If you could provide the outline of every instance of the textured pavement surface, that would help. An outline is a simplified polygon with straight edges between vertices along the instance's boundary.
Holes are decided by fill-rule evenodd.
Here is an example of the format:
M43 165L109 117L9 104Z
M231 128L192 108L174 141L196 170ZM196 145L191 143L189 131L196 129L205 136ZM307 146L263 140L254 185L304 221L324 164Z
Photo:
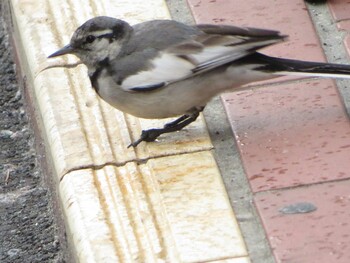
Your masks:
M52 197L39 164L44 152L38 152L35 145L35 138L33 128L34 123L30 123L28 112L29 107L26 102L24 92L17 83L16 77L13 50L11 46L3 15L4 6L0 3L0 126L0 253L0 262L6 263L39 262L63 262L63 256L60 252L61 246L58 228L54 218L58 216L53 210Z
M317 80L308 80L288 79L289 83L282 83L286 79L280 78L261 88L223 95L224 104L237 142L246 175L253 193L255 203L273 253L277 262L347 262L350 256L348 250L349 214L346 209L350 204L350 196L346 190L349 178L350 129L347 105L349 81L338 81L340 93L335 82L327 79ZM278 6L275 1L231 1L224 6L212 1L190 1L189 2L197 22L237 23L242 25L257 26L276 29L288 34L291 38L286 43L272 47L262 53L300 59L321 61L325 60L323 46L330 61L347 63L347 57L343 55L348 48L348 38L344 30L348 24L350 5L345 1L332 1L307 5L302 1L279 1ZM260 258L253 258L258 263Z
M350 256L348 247L349 215L346 208L350 205L350 196L346 190L349 178L350 134L349 117L347 113L349 81L338 81L340 93L335 82L327 79L311 80L288 79L288 83L283 82L285 78L275 79L259 89L248 90L224 95L223 100L235 137L249 184L253 192L254 200L274 256L277 262L347 262ZM323 46L330 61L347 63L347 57L343 55L348 48L348 38L343 30L348 28L350 4L345 1L331 1L307 5L302 1L279 1L278 6L274 0L261 2L251 1L231 1L221 6L218 1L203 1L189 0L191 9L197 22L231 23L249 26L258 26L280 30L291 37L283 45L277 45L263 51L264 53L299 59L325 61ZM259 257L253 260L259 263Z
M251 261L259 263L275 262L322 263L334 262L347 263L350 256L349 192L350 174L350 126L349 122L350 102L350 81L334 81L327 79L302 79L288 77L262 83L251 85L252 89L223 95L221 100L216 98L204 113L214 148L214 154L244 239ZM40 166L43 147L34 147L34 124L28 123L28 110L23 93L16 83L12 57L9 51L6 31L0 25L0 86L2 94L0 98L0 220L5 223L0 224L0 262L70 262L58 223L60 216L55 209L55 194L50 194L50 182L45 177L46 169ZM347 63L350 52L350 2L341 0L320 1L284 0L270 0L259 2L252 0L189 0L183 1L167 1L173 18L184 22L209 23L219 23L276 29L290 36L288 41L265 50L265 54L308 60ZM182 246L185 252L188 246Z

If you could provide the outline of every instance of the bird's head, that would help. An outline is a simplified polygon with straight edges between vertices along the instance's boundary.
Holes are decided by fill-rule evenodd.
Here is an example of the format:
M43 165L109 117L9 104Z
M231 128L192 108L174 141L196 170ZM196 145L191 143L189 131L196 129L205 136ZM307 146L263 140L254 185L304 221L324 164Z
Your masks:
M133 29L127 22L110 17L100 16L89 20L79 27L74 33L69 44L50 55L49 58L60 56L67 54L75 54L89 69L94 67L107 58L110 59L114 59L119 53L124 42L128 40Z

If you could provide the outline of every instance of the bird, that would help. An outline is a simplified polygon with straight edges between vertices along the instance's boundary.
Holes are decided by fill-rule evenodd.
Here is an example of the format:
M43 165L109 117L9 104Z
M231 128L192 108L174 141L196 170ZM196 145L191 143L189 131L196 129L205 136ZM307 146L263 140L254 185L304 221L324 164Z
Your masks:
M47 57L52 58L68 54L72 54L78 57L82 63L87 66L87 71L92 87L100 97L112 106L125 113L141 118L149 119L178 118L159 128L155 128L142 131L138 140L130 143L129 147L136 147L142 142L152 142L165 133L179 131L189 124L195 121L206 105L212 98L224 92L231 91L251 82L266 80L287 75L296 75L312 77L350 78L350 65L305 61L268 56L259 52L260 49L285 41L288 36L282 35L279 31L249 27L239 27L231 25L205 24L189 25L173 20L152 20L136 24L132 26L124 20L106 16L100 16L89 19L75 30L68 44Z

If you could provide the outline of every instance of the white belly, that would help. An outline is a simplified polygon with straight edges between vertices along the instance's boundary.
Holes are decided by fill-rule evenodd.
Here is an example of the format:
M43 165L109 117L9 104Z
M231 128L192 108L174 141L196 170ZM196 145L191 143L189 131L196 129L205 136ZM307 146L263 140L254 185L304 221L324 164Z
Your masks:
M198 76L171 84L165 87L157 89L153 91L139 92L132 92L123 90L114 82L112 78L106 76L106 72L102 71L98 80L99 94L102 98L114 107L124 112L141 118L156 119L174 117L188 113L194 108L204 107L211 98L227 90L232 89L253 81L263 80L276 77L270 74L263 74L240 67L228 67L225 71L208 73L204 76Z

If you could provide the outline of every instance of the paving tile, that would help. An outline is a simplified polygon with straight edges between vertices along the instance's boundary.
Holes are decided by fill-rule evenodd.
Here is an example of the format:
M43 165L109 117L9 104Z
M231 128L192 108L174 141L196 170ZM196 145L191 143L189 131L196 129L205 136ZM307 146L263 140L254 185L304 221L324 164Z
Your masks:
M343 30L347 32L348 33L350 32L350 20L344 20L346 21L341 21L337 23L337 27L341 30ZM350 36L347 34L344 38L343 41L345 49L347 53L348 57L350 57Z
M175 239L178 240L177 247L182 253L181 260L184 262L202 262L210 258L205 254L209 253L212 260L216 258L225 258L242 256L246 255L245 247L239 231L238 226L230 208L231 207L218 171L211 154L207 153L199 153L190 155L178 156L178 161L172 161L173 157L150 160L150 165L155 174L156 174L163 200L166 207L168 219ZM164 172L166 168L169 172Z
M258 194L255 200L256 204L264 225L277 262L289 262L308 263L312 262L325 263L331 262L344 263L349 262L350 254L350 225L349 221L350 213L350 197L349 193L350 185L350 181L340 181L335 183L327 183L319 185L315 185L288 190L267 192L262 194ZM301 202L307 202L314 205L317 209L311 213L293 214L283 214L279 210L283 208Z
M333 16L333 17L336 21L340 21L350 19L350 1L346 0L328 0L327 2L330 10Z
M308 60L325 61L325 57L323 53L316 33L303 0L280 0L277 5L275 0L258 1L254 0L233 0L229 1L211 0L188 0L189 5L195 18L197 23L208 23L231 24L239 26L246 26L273 29L280 31L284 34L289 35L289 39L285 42L263 50L264 53L276 56Z
M212 154L207 150L212 148L204 123L201 119L181 132L160 138L159 142L140 145L136 150L126 148L127 144L136 138L142 129L164 124L168 120L156 121L144 121L118 112L99 99L90 87L85 68L81 65L69 70L53 67L65 63L77 63L76 59L72 57L47 61L46 56L66 44L75 28L89 18L98 15L112 15L133 22L138 22L143 20L170 17L163 0L133 1L133 5L124 1L95 1L88 4L84 1L26 1L12 0L16 43L23 71L41 117L47 144L59 178L59 192L66 219L68 234L76 259L80 262L200 262L229 259L233 262L249 262L245 245ZM42 71L47 65L51 68ZM144 12L145 8L151 12Z
M39 73L48 64L46 56L68 43L71 35L77 26L90 17L103 14L110 14L114 10L118 10L119 17L135 22L145 19L156 18L168 18L169 14L163 1L153 0L152 7L158 6L158 11L152 8L152 13L144 16L140 15L141 1L139 5L128 5L110 1L100 1L92 8L81 1L80 6L86 6L86 10L75 9L77 2L65 1L34 1L19 1L13 0L13 7L16 24L17 48L20 53L21 65L26 76L29 87L34 89L33 93L40 111L48 143L52 150L53 161L59 178L71 170L95 166L100 166L107 163L120 165L128 161L144 159L160 156L211 149L212 147L204 122L201 118L180 132L163 135L157 142L139 145L136 149L127 149L128 144L137 139L143 129L163 126L168 120L144 120L123 114L105 103L97 97L89 82L85 67L81 65L74 69L51 68ZM76 62L75 58L70 57L62 59L56 59L51 63L58 64L63 61L70 63ZM55 12L47 12L54 8ZM46 32L41 35L37 32Z
M249 263L251 262L249 258L247 257L242 257L238 258L233 258L221 260L213 261L209 261L212 263Z
M337 27L341 30L343 30L349 32L350 32L350 20L344 20L346 21L342 21L337 23Z
M60 185L60 193L69 228L70 237L73 242L79 262L155 262L163 260L163 262L201 262L234 258L240 258L235 261L227 262L248 262L246 249L221 179L218 169L210 152L196 153L153 159L144 164L139 166L134 163L129 163L122 167L106 166L97 170L88 169L71 172L64 177Z
M344 45L347 52L348 57L350 58L350 36L346 36L344 39ZM349 24L349 30L350 28L350 22ZM349 31L350 33L350 30Z
M34 86L39 107L41 112L48 143L52 150L53 162L60 177L70 170L113 163L119 165L129 161L149 158L185 152L191 152L212 148L202 117L179 133L171 133L161 136L156 143L142 143L135 149L127 147L130 142L136 140L141 133L141 130L156 127L162 127L168 120L142 120L118 111L97 97L85 75L85 71L82 66L77 70L70 70L67 77L63 69L52 69L42 73L34 80Z
M248 176L253 192L265 191L267 190L349 178L350 165L349 161L350 151L350 126L348 118L333 81L325 79L286 84L228 94L222 97L235 135L247 176Z

